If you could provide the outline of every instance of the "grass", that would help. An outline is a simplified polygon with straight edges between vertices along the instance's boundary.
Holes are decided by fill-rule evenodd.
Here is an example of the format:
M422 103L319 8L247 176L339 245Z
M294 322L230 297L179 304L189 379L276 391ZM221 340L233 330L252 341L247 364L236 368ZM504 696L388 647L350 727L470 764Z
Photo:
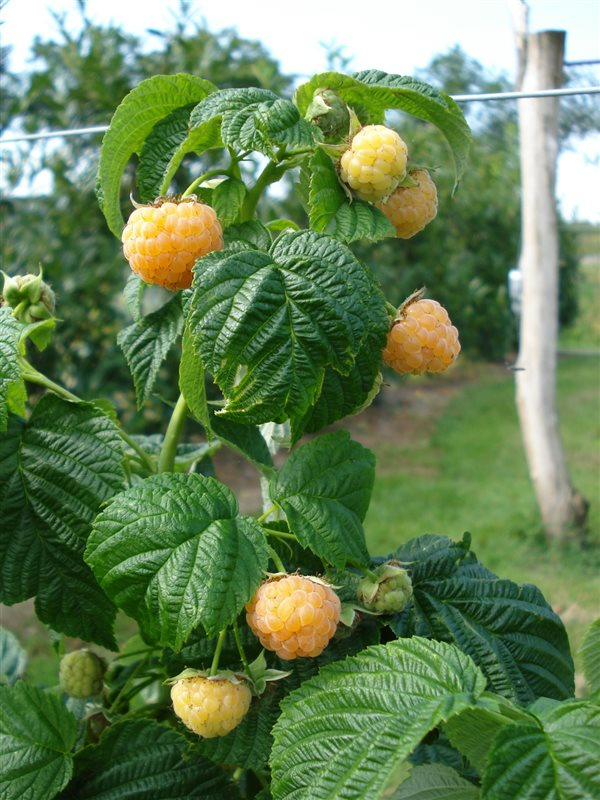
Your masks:
M422 425L400 453L394 443L383 441L374 447L377 459L377 480L366 523L371 552L384 553L394 549L402 541L425 532L460 538L467 529L472 534L473 548L482 562L500 576L538 585L554 608L564 616L574 649L578 646L585 626L600 614L600 446L600 359L592 356L563 358L559 362L557 382L560 425L573 483L590 502L588 549L583 552L574 545L559 547L546 544L523 451L514 400L514 381L510 370L488 367L482 369L477 380L460 385L437 418Z

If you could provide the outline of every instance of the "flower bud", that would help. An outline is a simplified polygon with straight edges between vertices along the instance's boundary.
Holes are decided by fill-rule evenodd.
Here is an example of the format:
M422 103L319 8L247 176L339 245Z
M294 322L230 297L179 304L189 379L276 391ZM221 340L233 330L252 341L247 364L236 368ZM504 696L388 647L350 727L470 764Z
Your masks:
M399 566L398 562L391 561L377 567L372 576L368 576L362 579L359 585L357 595L359 600L366 609L378 613L401 613L412 597L412 582L406 570Z
M320 88L315 91L311 102L305 115L306 119L318 126L323 133L326 141L336 141L348 135L350 123L350 113L348 107L339 95L327 88Z

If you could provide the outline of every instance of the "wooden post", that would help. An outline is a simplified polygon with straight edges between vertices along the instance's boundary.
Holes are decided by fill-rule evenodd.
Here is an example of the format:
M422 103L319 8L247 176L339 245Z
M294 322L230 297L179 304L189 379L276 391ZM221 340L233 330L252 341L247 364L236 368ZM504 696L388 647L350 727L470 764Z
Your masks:
M584 525L588 503L571 485L559 431L555 395L558 325L558 301L559 241L555 193L559 102L557 98L532 98L518 100L522 204L522 246L520 265L523 281L522 311L520 329L519 369L516 373L517 403L527 460L546 533L552 539L565 539L574 526ZM526 65L521 89L525 91L560 87L562 76L565 35L564 31L546 31L527 36Z

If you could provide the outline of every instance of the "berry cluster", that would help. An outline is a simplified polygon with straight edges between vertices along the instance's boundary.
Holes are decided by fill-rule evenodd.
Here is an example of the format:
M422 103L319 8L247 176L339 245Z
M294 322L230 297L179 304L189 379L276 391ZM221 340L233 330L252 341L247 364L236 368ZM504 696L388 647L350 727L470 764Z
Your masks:
M75 698L84 699L99 694L102 690L106 666L104 660L94 653L86 649L80 649L64 655L59 665L59 684L62 691Z
M252 600L246 607L248 625L266 649L276 652L281 659L290 660L300 657L315 657L321 654L335 633L339 621L341 608L339 599L331 588L319 581L299 575L277 576L261 585Z
M213 678L200 676L183 678L174 683L171 689L171 697L175 713L189 729L205 739L224 736L237 727L249 709L252 697L249 687L244 682L234 682L225 678Z
M406 174L408 151L406 144L396 132L382 125L370 125L364 127L353 137L349 149L343 153L340 163L340 174L342 179L355 193L358 198L373 202L381 200L390 194Z
M437 189L427 170L416 170L409 173L411 179L415 181L416 185L399 187L383 202L376 203L376 205L385 215L395 227L397 237L405 239L409 239L419 232L436 217L438 205Z
M172 200L158 201L153 205L139 207L132 212L122 234L123 250L132 270L147 283L160 285L172 291L187 288L192 284L192 268L198 258L223 247L222 227L213 209L208 205L186 198L179 202Z

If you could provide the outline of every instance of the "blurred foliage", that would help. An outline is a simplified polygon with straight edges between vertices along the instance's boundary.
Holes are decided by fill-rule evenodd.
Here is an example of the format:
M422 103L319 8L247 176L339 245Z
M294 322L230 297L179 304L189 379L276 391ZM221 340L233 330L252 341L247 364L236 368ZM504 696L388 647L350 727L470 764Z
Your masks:
M120 412L134 413L133 389L125 361L115 343L116 332L131 321L121 293L129 272L118 241L109 233L93 192L101 136L89 134L3 149L3 172L12 194L6 193L2 203L1 241L2 267L10 274L35 271L43 264L44 275L57 292L60 326L53 345L36 359L39 367L85 397L112 396ZM374 268L390 301L398 303L417 286L427 285L432 295L446 304L461 333L464 350L486 358L499 359L513 346L515 326L506 299L507 270L516 263L519 246L518 158L515 107L510 103L475 103L465 107L475 134L471 166L458 193L451 198L451 177L442 170L435 172L440 194L439 220L411 241L387 240L374 246L356 246L357 253ZM158 73L193 72L221 86L258 86L291 95L294 78L282 74L261 43L244 39L231 29L213 33L196 21L193 2L181 0L170 30L148 30L145 37L132 36L113 26L97 26L87 15L85 0L78 0L80 20L75 33L61 14L54 14L56 33L34 41L30 71L11 73L9 47L0 50L0 71L4 87L0 101L0 129L27 132L105 125L124 96L141 80ZM435 58L420 77L454 94L510 89L504 78L490 75L458 48ZM434 166L448 162L441 137L424 123L400 118L394 120L408 141L414 162ZM577 256L566 233L562 239L562 267L561 320L568 323L577 312L573 287ZM286 216L306 225L303 211L287 179L264 212L266 217ZM591 127L584 100L564 121L564 134L583 134ZM160 391L169 399L175 398L177 381L174 365L164 367ZM171 188L177 192L192 182L191 159L187 157ZM131 182L123 182L123 211L129 214ZM145 302L157 304L162 298L159 291L147 292ZM340 49L329 56L331 67L345 59ZM29 197L23 196L23 186L32 186ZM147 414L160 415L164 410L153 409Z

